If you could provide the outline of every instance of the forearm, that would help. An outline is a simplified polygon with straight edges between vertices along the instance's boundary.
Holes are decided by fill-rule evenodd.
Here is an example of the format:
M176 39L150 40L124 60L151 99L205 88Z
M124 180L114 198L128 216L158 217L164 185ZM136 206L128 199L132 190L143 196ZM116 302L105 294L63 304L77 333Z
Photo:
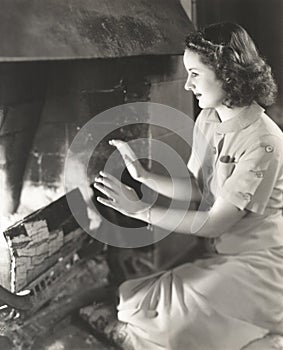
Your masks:
M209 212L205 211L196 211L184 209L175 209L171 208L169 209L157 206L138 212L134 217L138 219L168 231L173 232L173 231L185 234L191 234L203 237L207 237L210 238L220 236L221 232L213 229L209 224Z
M215 201L209 211L198 211L188 210L190 202L182 201L177 201L172 200L169 209L155 205L151 206L139 198L134 190L130 187L122 183L113 176L107 173L100 172L100 176L95 179L94 187L103 193L107 198L97 197L98 201L103 204L118 211L127 216L138 219L171 232L177 232L212 238L230 232L231 227L236 224L247 215L247 211L239 208L220 196Z
M140 181L148 187L160 194L169 198L182 201L201 201L201 193L198 187L196 180L191 176L184 178L172 178L152 173L146 172L143 177Z

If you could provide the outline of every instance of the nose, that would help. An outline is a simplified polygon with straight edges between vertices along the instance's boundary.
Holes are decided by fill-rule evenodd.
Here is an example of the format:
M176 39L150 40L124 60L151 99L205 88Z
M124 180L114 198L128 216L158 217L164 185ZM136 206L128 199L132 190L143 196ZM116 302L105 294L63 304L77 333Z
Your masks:
M185 90L187 91L192 90L193 85L191 79L192 81L191 76L190 74L189 74L185 84L184 87Z

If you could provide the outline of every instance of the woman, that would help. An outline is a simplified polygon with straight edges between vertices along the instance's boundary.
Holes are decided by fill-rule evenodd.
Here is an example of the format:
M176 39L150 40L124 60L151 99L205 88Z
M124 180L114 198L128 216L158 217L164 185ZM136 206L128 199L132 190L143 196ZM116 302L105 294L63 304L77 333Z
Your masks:
M192 153L188 166L201 188L205 206L200 211L186 211L178 224L174 219L181 209L172 209L167 213L165 208L154 206L148 209L145 204L139 201L134 191L121 183L111 175L101 172L94 186L109 198L97 198L102 203L122 213L168 230L172 229L185 234L193 234L212 239L214 251L209 257L185 264L169 271L138 279L126 281L119 289L118 319L124 323L128 339L136 350L164 349L169 350L239 350L270 332L283 333L283 161L281 152L283 148L283 136L281 131L265 113L262 107L273 103L276 90L270 68L260 56L251 38L241 26L229 23L210 25L202 31L191 34L187 37L184 64L189 76L184 88L193 92L202 111L196 121ZM162 194L182 201L187 200L188 181L164 178L147 172L136 159L131 149L123 141L111 141L120 152L130 173L134 178ZM213 151L201 156L201 135L205 135ZM198 189L192 191L194 198L201 197ZM135 208L129 205L129 198L137 203Z

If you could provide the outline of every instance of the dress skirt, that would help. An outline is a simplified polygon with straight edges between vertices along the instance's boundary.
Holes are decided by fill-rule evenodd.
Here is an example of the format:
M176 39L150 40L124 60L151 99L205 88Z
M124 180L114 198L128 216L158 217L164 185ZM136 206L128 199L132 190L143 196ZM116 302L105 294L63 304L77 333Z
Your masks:
M120 301L118 307L118 316L119 320L127 323L127 330L135 350L239 350L249 343L264 336L270 332L283 333L283 247L274 248L232 255L216 254L204 259L182 265L169 271L161 272L145 277L126 281L119 287Z

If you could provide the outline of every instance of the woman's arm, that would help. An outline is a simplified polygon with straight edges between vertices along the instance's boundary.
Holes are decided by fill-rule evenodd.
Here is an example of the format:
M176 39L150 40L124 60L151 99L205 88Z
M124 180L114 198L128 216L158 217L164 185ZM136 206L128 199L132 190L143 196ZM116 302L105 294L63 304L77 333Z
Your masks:
M246 215L246 211L240 210L223 198L218 198L215 202L212 208L208 211L197 211L177 209L170 208L169 211L165 208L154 206L146 211L141 211L132 217L134 217L166 230L187 234L193 234L198 236L210 238L217 237L228 231L234 225Z
M143 221L166 230L171 231L211 238L219 236L228 230L246 215L245 211L238 208L221 197L216 200L212 208L208 211L193 211L188 209L184 202L184 209L170 208L169 209L157 206L150 207L147 203L142 202L138 197L133 189L128 186L123 184L117 179L111 175L106 173L100 172L100 176L96 178L94 186L100 191L107 196L107 199L100 197L96 198L99 202L116 210L127 216Z
M196 179L188 172L188 176L184 178L172 178L152 173L146 170L141 164L134 152L128 144L129 143L119 140L111 140L109 143L117 148L121 155L129 172L133 179L142 183L151 189L160 194L169 198L182 201L200 201L201 197L201 193L198 186Z
M192 175L185 178L172 178L148 172L145 172L143 176L140 181L142 183L153 190L162 195L176 200L185 201L189 201L200 202L201 198L201 193L196 180Z

